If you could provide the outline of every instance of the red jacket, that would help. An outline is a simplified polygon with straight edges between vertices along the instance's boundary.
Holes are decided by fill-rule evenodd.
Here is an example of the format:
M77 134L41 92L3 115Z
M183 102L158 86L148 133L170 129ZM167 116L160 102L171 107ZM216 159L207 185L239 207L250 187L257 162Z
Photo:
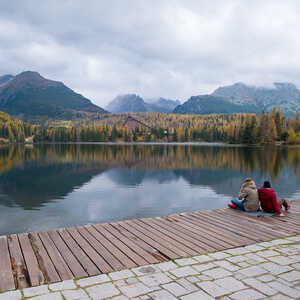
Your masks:
M281 210L278 204L276 194L274 190L270 188L260 188L259 190L258 188L258 193L261 206L261 208L266 212L275 213L281 214Z

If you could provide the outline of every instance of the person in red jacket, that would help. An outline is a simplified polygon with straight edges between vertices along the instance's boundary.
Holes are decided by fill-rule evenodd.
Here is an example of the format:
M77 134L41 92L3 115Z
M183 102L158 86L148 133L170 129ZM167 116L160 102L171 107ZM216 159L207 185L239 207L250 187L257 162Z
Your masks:
M286 216L281 212L281 208L283 205L286 211L290 209L290 206L285 199L282 198L278 200L275 192L271 187L271 185L269 181L265 181L264 184L263 188L258 189L258 193L261 207L263 211L271 213L276 213L280 216Z

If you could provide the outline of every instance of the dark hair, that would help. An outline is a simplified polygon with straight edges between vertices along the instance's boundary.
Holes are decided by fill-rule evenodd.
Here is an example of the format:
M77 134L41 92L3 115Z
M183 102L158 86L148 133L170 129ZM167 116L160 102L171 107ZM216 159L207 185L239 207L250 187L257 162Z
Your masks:
M268 181L264 181L264 183L263 187L266 188L271 188L271 183Z

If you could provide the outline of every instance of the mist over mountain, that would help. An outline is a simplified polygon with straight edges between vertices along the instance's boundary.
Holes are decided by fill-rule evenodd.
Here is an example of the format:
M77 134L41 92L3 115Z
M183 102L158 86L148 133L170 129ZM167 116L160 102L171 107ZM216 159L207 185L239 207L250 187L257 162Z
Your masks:
M241 105L230 102L224 98L212 95L203 95L199 96L193 96L184 103L178 106L174 109L174 113L181 114L205 114L242 113L257 113L258 109L253 105Z
M172 113L174 108L180 104L180 100L174 100L162 98L147 100L145 100L141 97L135 94L127 94L125 95L119 95L109 103L106 107L107 110L114 113L129 112L151 112Z
M273 88L250 86L240 82L229 86L219 87L211 95L204 95L194 96L189 99L183 104L175 108L174 113L189 114L199 114L222 113L253 113L270 112L275 107L280 107L286 116L295 116L296 111L300 110L300 91L294 84L290 83L275 82Z
M243 83L238 83L228 86L221 87L215 90L211 95L222 97L227 101L234 104L243 105L254 105L257 109L261 111L270 112L274 106L281 108L286 116L295 115L296 111L300 110L300 91L295 85L291 83L279 82L275 82L273 88L250 86Z
M13 79L15 77L12 75L8 74L6 75L0 76L0 87L5 84L9 81Z
M75 118L80 118L89 113L105 113L106 111L94 104L88 99L70 89L61 82L46 79L36 72L26 71L15 76L9 75L0 76L0 110L9 114L16 118L26 121L30 121L48 119L54 119L71 120Z

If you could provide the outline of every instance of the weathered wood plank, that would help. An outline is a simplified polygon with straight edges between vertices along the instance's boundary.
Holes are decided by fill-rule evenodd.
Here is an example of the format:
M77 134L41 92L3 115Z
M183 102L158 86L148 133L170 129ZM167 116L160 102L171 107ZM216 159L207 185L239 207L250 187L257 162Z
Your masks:
M32 245L29 239L28 234L24 233L25 234L19 234L18 237L26 265L29 278L32 287L33 286L38 286L45 283L46 279L43 273L39 264ZM59 281L59 276L58 279Z
M97 267L87 255L70 235L67 230L63 229L59 229L58 232L64 241L77 259L81 264L86 272L87 272L89 276L92 276L97 275L101 273L99 269Z
M8 236L8 243L12 266L15 282L16 288L20 289L25 288L30 286L27 269L19 243L18 238L16 234L15 234Z
M117 247L108 239L104 236L98 231L97 231L95 227L88 225L89 226L85 226L86 230L92 235L107 249L112 253L112 255L118 259L124 267L133 268L133 267L137 267L137 264L127 256Z
M88 273L86 272L85 271L81 265L74 256L73 254L64 242L58 233L54 230L50 231L48 231L49 237L50 237L60 253L63 259L64 260L75 277L81 277L88 276Z
M166 257L173 259L180 257L177 254L163 245L159 243L158 243L154 240L138 230L133 226L131 226L131 224L127 222L119 222L121 223L117 223L122 227L123 227L132 234L134 235L138 238L143 241L151 247L156 249L160 252Z
M68 228L67 230L69 233L80 246L93 262L102 273L110 272L114 269L104 260L102 256L100 256L96 250L82 237L76 229L77 228Z
M14 290L15 288L15 284L13 275L13 271L11 265L11 260L8 248L7 237L5 236L0 236L0 290L3 291Z
M112 243L123 253L128 257L134 262L136 266L147 264L147 261L140 256L135 252L133 251L125 244L120 240L118 239L108 231L105 229L103 225L99 225L101 226L94 226L95 229L99 232L108 240Z
M148 245L142 241L138 242L137 242L135 237L133 238L130 237L128 232L124 229L119 226L119 225L110 223L112 224L104 224L103 227L126 245L144 259L150 264L165 260L161 257L157 258L155 255L155 249L153 249ZM96 226L101 226L100 224Z
M73 275L60 253L53 242L50 238L47 232L41 232L38 234L48 253L61 279L64 280L72 279Z
M107 249L93 236L83 227L79 226L81 227L77 227L78 232L82 235L91 246L95 249L114 270L120 270L124 268L124 267L120 261Z

